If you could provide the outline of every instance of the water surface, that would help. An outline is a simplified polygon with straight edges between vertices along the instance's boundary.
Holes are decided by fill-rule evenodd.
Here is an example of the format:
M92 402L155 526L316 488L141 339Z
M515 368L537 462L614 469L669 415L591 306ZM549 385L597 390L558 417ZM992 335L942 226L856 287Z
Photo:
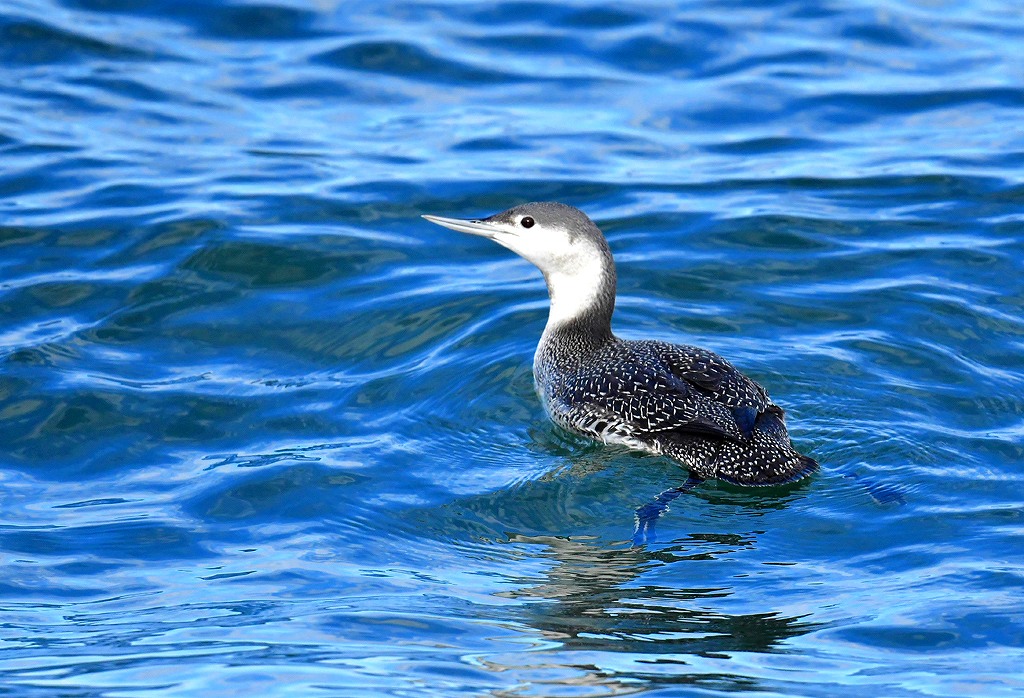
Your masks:
M1022 693L1024 482L1024 269L1023 16L1008 4L987 2L535 3L174 3L151 0L15 1L0 11L0 548L0 681L12 696L456 695L577 696L649 695L994 696ZM672 503L646 544L633 544L634 511L686 478L672 462L588 443L551 426L533 394L530 360L547 312L540 273L498 246L426 224L417 215L482 216L528 200L558 200L584 208L606 231L619 264L618 333L703 345L730 358L786 407L795 444L822 462L821 473L796 487L751 491L709 482Z

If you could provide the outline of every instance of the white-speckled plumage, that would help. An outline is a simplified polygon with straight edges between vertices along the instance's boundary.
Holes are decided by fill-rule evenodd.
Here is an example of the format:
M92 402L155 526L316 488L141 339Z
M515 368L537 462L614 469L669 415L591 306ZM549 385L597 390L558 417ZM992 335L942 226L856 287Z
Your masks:
M794 451L786 430L783 411L772 402L765 390L715 353L700 348L655 341L629 341L616 338L611 330L616 278L614 262L604 236L588 217L577 209L559 203L535 203L519 206L482 220L464 220L425 216L428 220L456 230L489 237L534 263L543 272L551 299L549 318L534 358L535 386L553 420L564 428L603 441L668 456L689 469L696 478L715 478L742 485L772 485L801 479L818 467L814 460Z

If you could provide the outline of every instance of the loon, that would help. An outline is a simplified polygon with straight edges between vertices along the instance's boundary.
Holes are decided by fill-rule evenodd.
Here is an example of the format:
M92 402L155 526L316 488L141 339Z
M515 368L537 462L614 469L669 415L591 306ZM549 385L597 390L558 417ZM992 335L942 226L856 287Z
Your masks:
M542 202L520 205L484 219L461 219L424 215L428 221L457 231L487 237L536 265L544 275L550 298L549 316L534 357L533 371L536 388L553 422L568 430L602 442L669 457L688 469L692 480L715 479L743 486L768 486L798 481L815 471L819 464L794 450L786 430L784 411L772 402L765 389L713 352L697 347L646 340L623 340L614 335L610 326L616 298L616 270L605 236L583 211L561 203Z

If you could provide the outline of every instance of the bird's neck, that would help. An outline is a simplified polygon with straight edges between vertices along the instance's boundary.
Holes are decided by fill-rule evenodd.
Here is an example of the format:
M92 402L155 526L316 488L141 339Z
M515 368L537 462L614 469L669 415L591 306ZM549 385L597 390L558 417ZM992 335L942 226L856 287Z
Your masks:
M605 341L612 338L611 321L615 303L616 287L616 272L610 253L583 260L572 268L544 273L550 297L549 315L541 343L558 335L581 335L588 340L587 344Z

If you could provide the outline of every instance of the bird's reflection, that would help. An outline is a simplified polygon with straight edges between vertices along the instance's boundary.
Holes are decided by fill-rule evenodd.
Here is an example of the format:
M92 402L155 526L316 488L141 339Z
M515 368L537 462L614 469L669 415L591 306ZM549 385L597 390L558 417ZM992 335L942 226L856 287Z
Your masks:
M418 519L417 527L421 534L434 530L479 560L500 560L501 576L508 586L495 594L519 602L505 607L503 619L519 627L542 649L527 653L498 653L480 660L496 672L515 672L532 678L543 674L547 694L560 695L598 684L604 694L631 693L647 683L712 683L719 687L743 688L744 677L678 668L696 661L721 662L733 654L782 652L784 641L820 627L805 615L790 615L773 607L770 598L760 597L764 604L736 599L738 581L713 563L758 558L759 519L784 509L800 495L805 486L760 491L693 483L675 469L658 469L655 459L623 457L616 453L594 452L592 457L574 458L568 467L491 492L465 496ZM661 542L636 544L634 527L652 535L655 522L661 523ZM666 489L672 475L680 475L677 486ZM691 533L680 532L692 524Z
M521 588L501 594L510 598L546 600L524 606L522 620L549 639L560 642L564 648L662 654L725 653L736 651L770 652L787 638L805 633L817 626L800 616L787 616L772 611L733 615L710 609L716 605L708 602L733 595L730 587L671 587L659 584L633 584L649 570L664 565L680 565L689 560L709 560L755 546L755 535L703 534L688 537L656 551L635 547L610 548L585 540L548 536L510 536L509 543L535 545L539 556L553 561L543 580L529 579Z

